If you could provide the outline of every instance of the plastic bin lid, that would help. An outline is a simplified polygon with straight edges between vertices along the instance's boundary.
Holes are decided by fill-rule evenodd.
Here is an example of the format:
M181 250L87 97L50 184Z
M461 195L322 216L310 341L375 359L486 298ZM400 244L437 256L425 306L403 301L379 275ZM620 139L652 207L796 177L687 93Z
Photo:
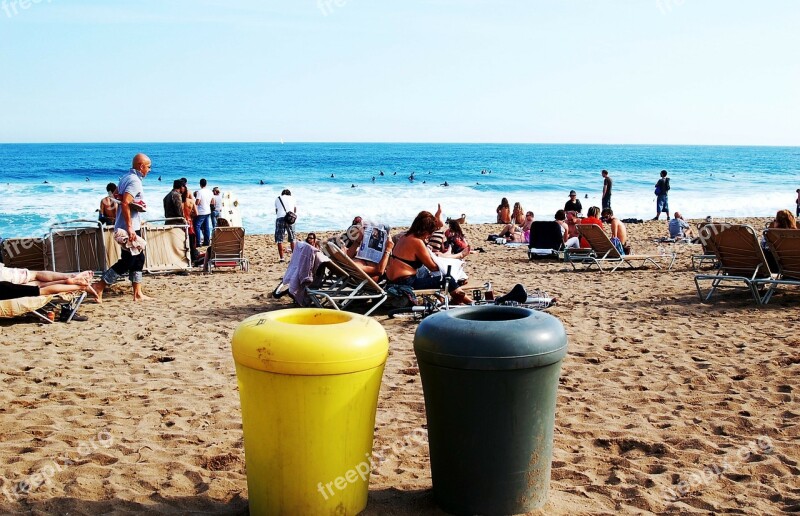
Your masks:
M556 318L548 314L524 308L487 305L455 309L438 313L422 321L415 334L414 348L418 361L450 368L484 370L505 370L541 367L558 362L567 355L567 335L562 323Z
M357 314L326 309L296 308L254 315L239 324L232 338L233 357L237 363L257 370L291 375L327 375L351 373L370 369L384 364L388 355L388 338L382 326L372 318Z

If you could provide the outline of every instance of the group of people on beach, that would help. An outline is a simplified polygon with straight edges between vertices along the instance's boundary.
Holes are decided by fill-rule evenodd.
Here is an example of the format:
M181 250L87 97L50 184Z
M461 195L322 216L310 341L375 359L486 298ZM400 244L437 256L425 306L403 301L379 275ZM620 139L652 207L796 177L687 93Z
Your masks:
M415 290L441 288L443 280L437 258L465 260L472 251L458 219L442 220L442 208L438 206L436 214L423 210L413 220L408 230L393 236L389 234L388 228L378 229L375 225L364 222L360 216L356 216L347 230L331 239L355 264L376 281L385 280L390 284ZM450 298L454 304L467 304L473 302L455 278L447 277ZM276 210L276 242L282 243L285 231L294 250L294 230L281 221L283 212ZM317 250L320 255L316 260L320 265L316 275L325 270L324 264L328 259L321 254L321 242L314 232L307 234L305 243ZM359 254L362 243L380 251L371 261ZM283 260L283 255L279 246L279 259Z

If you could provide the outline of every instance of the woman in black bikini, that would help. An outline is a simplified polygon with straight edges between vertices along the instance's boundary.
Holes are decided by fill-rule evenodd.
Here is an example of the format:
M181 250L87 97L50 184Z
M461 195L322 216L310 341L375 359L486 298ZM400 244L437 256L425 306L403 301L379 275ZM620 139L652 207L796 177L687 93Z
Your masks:
M390 283L407 285L415 289L433 289L441 287L441 277L435 277L428 274L422 277L417 277L417 271L424 266L430 271L438 271L439 269L426 246L425 240L436 230L436 221L434 215L426 211L422 211L417 215L408 231L400 236L395 244L386 272L387 277ZM449 290L454 304L469 304L473 301L458 286L454 278L449 278Z

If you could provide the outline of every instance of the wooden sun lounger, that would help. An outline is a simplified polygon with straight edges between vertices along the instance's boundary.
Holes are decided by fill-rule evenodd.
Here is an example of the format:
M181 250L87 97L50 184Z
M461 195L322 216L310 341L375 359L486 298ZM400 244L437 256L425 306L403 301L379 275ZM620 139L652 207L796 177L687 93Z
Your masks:
M714 251L719 264L716 274L696 274L694 279L700 301L709 301L715 292L726 283L744 283L758 305L762 305L768 303L774 291L776 282L762 249L755 230L750 225L735 225L712 223L703 227L699 238L709 241ZM702 291L699 283L703 281L711 281L711 288L705 295Z
M669 259L668 270L672 268L676 258L676 253L644 255L621 255L602 228L593 224L576 224L579 234L585 238L591 246L593 253L579 258L570 256L569 262L573 265L573 269L577 269L577 264L583 264L585 268L597 267L604 272L603 264L613 266L609 271L613 272L623 265L635 269L649 263L660 269L662 268L657 260Z

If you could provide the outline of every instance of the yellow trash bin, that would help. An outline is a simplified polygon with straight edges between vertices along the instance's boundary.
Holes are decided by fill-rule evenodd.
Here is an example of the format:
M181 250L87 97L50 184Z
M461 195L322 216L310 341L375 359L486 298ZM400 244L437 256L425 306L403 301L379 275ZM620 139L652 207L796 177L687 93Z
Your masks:
M314 514L356 514L366 508L377 400L388 349L388 338L381 325L369 317L335 310L297 308L255 315L242 322L233 334L232 345L238 380L242 414L250 515L273 514L309 515Z

